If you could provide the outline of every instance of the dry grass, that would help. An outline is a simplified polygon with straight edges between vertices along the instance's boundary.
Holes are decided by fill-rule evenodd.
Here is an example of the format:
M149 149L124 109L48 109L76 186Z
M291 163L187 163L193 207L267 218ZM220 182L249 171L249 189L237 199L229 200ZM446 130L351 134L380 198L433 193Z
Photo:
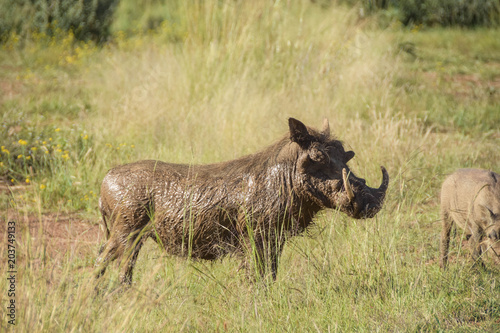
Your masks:
M381 31L371 19L359 19L356 10L333 6L325 11L307 1L274 4L264 1L238 3L213 1L180 5L177 25L162 25L157 31L128 36L117 32L114 41L100 49L84 44L61 43L48 46L41 36L22 47L11 41L0 52L0 85L0 114L6 132L0 135L3 144L1 174L15 175L18 190L0 194L1 219L18 221L17 330L21 331L435 331L440 330L493 331L500 324L499 271L490 264L486 270L472 268L458 237L453 245L451 270L441 273L436 263L439 230L437 193L444 175L464 166L500 169L498 153L500 50L495 31L430 30L409 32L396 25ZM141 252L131 289L123 290L117 283L117 267L109 269L102 292L95 295L92 274L98 239L82 253L80 247L62 247L66 255L52 253L54 239L47 237L48 212L65 212L91 224L98 221L97 196L103 174L114 165L146 158L188 163L206 163L230 159L259 150L284 135L290 115L318 128L326 115L330 120L333 133L356 153L351 167L373 187L380 182L379 164L387 167L392 180L384 209L372 220L354 221L334 211L319 215L309 237L296 238L286 245L276 283L266 287L250 283L238 269L239 261L231 257L215 263L188 261L166 255L149 242ZM49 150L44 163L29 165L27 155L38 160L43 146ZM468 55L461 53L460 41L478 41ZM403 51L401 45L414 45L416 57ZM5 307L2 302L0 327L6 327ZM0 279L0 290L7 290L6 279ZM86 227L74 221L76 230ZM2 241L1 253L7 253ZM463 79L473 74L474 80Z

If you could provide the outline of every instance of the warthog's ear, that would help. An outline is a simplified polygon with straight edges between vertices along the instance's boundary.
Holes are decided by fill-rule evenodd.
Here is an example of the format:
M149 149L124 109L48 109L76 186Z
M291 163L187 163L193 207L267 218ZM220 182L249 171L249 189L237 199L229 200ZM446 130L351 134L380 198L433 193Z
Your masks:
M311 136L307 130L306 126L301 122L298 120L293 118L289 118L290 140L299 144L301 147L305 148L310 145L311 140Z
M492 211L488 206L484 205L479 205L482 206L486 211L487 209L488 215L487 214L488 221L488 225L491 226L497 223L499 216Z
M488 207L484 205L483 206L488 212L490 217L493 218L495 217L495 215L492 210Z
M490 176L492 177L494 183L497 183L498 181L497 177L495 176L497 176L494 172L490 172Z

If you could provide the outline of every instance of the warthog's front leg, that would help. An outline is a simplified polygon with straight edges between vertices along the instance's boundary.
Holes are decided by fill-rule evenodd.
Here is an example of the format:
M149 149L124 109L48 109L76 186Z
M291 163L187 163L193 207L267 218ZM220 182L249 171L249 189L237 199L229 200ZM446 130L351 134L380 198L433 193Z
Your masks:
M245 239L240 241L241 243L242 253L245 258L240 268L244 267L246 269L248 277L252 280L258 279L259 275L261 279L265 280L269 273L271 274L273 281L276 280L278 268L278 262L281 252L282 246L272 246L269 244L258 241L245 237Z
M473 225L471 228L471 232L470 245L469 245L472 251L472 259L475 261L473 262L479 264L480 266L484 266L484 262L483 264L481 257L483 252L481 241L483 236L483 233L477 225Z

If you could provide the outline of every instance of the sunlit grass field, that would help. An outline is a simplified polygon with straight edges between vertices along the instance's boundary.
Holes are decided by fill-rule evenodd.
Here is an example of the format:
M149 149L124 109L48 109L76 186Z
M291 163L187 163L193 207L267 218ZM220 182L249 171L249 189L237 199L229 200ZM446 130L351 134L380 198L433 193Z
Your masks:
M176 23L164 23L152 30L124 29L124 22L116 22L112 40L102 46L75 40L71 33L60 31L53 37L35 33L25 41L14 35L0 48L0 174L3 178L0 206L2 238L9 219L17 222L16 332L49 332L236 331L247 332L319 331L498 331L500 327L500 269L485 257L486 269L473 266L459 230L451 246L450 270L442 271L437 267L439 231L439 188L446 175L461 167L477 167L500 171L500 30L492 29L464 30L400 26L397 22L381 26L374 17L359 17L359 9L334 6L325 9L308 1L286 2L221 2L212 0L196 5L189 2L180 7ZM118 284L118 266L112 265L104 277L107 286L99 295L94 292L93 263L103 236L93 238L84 252L72 246L62 247L56 255L48 250L53 239L44 231L52 221L42 217L70 216L91 227L100 221L97 204L101 179L112 166L147 158L180 163L208 163L228 160L260 150L288 133L287 117L295 117L316 128L328 117L333 134L357 155L350 163L352 169L372 187L380 185L380 164L385 166L392 178L384 208L371 220L353 220L333 210L320 214L309 232L286 243L276 282L266 286L250 281L233 256L214 263L181 259L162 253L152 241L145 244L136 266L132 288L124 289ZM13 328L7 323L7 267L0 265L1 330ZM37 233L22 225L28 221L40 224ZM0 241L3 262L7 261L6 242Z

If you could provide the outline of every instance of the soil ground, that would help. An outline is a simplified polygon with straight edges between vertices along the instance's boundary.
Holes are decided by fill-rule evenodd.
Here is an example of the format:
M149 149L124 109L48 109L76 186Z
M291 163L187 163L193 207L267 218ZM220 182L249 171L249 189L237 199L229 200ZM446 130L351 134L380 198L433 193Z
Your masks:
M35 248L44 248L44 252L50 259L57 260L61 260L67 256L83 258L90 256L94 257L100 244L104 243L104 235L101 231L99 226L96 222L83 219L77 214L49 213L43 214L39 216L27 214L28 215L20 215L19 212L12 210L7 212L7 220L0 223L0 239L4 240L7 239L6 231L7 221L15 221L16 223L16 243L18 247L18 260L22 260L27 252L28 247Z

